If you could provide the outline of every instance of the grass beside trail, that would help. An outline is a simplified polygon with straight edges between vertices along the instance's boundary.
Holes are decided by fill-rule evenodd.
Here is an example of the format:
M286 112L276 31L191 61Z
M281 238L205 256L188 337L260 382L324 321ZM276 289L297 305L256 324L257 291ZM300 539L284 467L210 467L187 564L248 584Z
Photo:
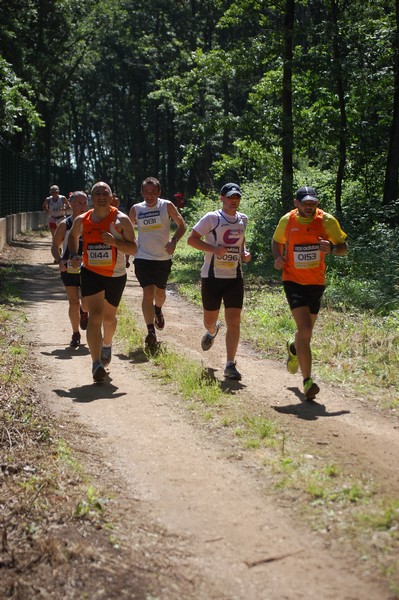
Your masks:
M332 300L333 290L327 288L322 308L315 326L312 344L314 376L325 381L348 386L374 404L382 408L399 410L399 310L387 316L379 316L372 313L343 307L335 311ZM244 265L245 293L241 338L253 344L264 357L284 362L286 358L285 342L293 337L295 328L281 284L273 280L260 277L256 266ZM181 294L197 305L201 304L199 277L203 254L190 247L182 240L174 257L171 281L177 284Z
M356 472L354 468L335 463L330 455L314 441L303 442L301 435L286 429L280 421L273 417L273 411L251 402L250 398L243 399L228 386L212 377L200 362L183 355L171 345L162 345L159 351L152 354L146 353L143 347L144 329L140 329L126 304L122 302L119 313L117 335L128 357L135 362L141 362L148 375L180 396L186 407L200 426L206 426L208 432L213 433L231 460L236 459L244 462L248 467L257 469L258 481L264 478L265 495L277 495L299 519L332 540L340 539L341 551L356 557L365 568L382 576L387 582L393 598L399 598L399 571L396 558L399 550L399 498L386 496L376 489L375 483L367 473Z

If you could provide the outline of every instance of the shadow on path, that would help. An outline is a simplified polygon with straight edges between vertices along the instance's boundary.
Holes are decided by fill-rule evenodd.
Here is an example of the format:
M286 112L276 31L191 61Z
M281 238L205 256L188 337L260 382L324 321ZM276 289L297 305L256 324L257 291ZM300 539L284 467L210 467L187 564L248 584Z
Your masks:
M127 395L127 392L116 393L118 389L115 385L111 384L108 376L102 383L92 383L77 387L71 388L69 391L60 389L56 389L52 390L61 398L68 398L77 403L88 403L99 400L112 400Z
M49 356L61 360L70 360L75 357L79 357L84 356L90 354L88 347L84 344L82 344L77 348L68 346L64 348L57 348L51 351L42 351L41 354L45 356Z
M282 406L273 406L272 408L277 412L285 414L291 414L300 419L311 421L316 420L321 417L328 417L341 416L346 414L350 414L350 410L342 410L330 412L326 410L326 406L315 401L306 401L304 395L298 388L288 388L289 390L294 392L297 397L301 400L301 404L293 404Z

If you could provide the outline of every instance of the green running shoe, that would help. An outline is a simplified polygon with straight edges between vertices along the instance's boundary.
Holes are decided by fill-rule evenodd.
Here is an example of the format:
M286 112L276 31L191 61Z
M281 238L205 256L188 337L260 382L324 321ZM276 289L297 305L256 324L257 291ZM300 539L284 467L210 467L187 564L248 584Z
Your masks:
M299 367L299 363L297 355L292 353L291 348L291 342L288 341L287 344L288 359L286 365L287 363L287 369L289 373L293 374L297 373Z
M314 400L317 394L319 393L320 389L318 385L314 382L313 382L312 378L308 378L304 384L304 392L306 400Z

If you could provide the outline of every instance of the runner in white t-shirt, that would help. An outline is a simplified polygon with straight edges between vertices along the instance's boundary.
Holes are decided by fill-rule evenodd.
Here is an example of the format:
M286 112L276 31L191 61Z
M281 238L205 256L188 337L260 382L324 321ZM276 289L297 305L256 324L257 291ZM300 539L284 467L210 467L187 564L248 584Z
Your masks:
M207 331L203 337L201 344L204 351L211 349L220 326L218 318L222 300L224 305L226 326L226 342L227 360L224 372L224 376L229 379L241 380L241 375L236 367L235 358L240 336L240 324L244 293L242 270L242 262L250 262L251 254L245 249L245 232L247 224L247 216L237 210L239 206L242 194L239 185L232 183L227 183L220 190L221 210L209 212L195 225L188 239L188 244L197 249L204 251L204 262L201 270L202 286L202 300L204 312L204 324Z

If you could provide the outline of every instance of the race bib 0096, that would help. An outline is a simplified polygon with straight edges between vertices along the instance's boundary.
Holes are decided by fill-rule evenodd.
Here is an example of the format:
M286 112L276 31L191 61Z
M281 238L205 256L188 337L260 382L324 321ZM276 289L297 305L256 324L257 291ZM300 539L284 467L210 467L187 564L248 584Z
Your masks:
M236 247L226 247L227 253L220 257L216 257L216 262L217 268L228 269L234 269L239 261L240 251L240 247L234 246Z

